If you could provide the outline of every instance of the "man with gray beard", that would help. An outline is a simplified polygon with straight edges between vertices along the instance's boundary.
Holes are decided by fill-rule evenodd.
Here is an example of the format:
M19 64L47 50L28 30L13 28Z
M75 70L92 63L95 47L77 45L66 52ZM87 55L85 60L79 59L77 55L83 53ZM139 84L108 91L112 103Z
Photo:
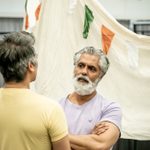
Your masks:
M107 100L96 91L96 88L99 82L108 70L109 66L109 61L105 54L104 54L102 50L91 47L86 47L74 54L74 92L70 94L66 97L61 99L60 103L63 108L66 115L69 128L69 137L72 150L107 150L111 149L118 139L120 135L121 121L122 116L120 106L115 102Z

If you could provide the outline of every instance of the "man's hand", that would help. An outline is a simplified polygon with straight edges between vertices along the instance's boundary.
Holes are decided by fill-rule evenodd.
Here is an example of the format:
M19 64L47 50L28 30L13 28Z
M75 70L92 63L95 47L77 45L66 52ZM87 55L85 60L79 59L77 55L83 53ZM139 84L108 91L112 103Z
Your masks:
M99 135L103 133L107 130L109 129L109 128L106 122L100 122L96 124L91 133L94 134Z
M108 121L103 122L96 124L91 134L83 135L69 135L70 145L71 143L71 148L75 150L108 150L114 145L119 137L120 131L118 127L114 124Z

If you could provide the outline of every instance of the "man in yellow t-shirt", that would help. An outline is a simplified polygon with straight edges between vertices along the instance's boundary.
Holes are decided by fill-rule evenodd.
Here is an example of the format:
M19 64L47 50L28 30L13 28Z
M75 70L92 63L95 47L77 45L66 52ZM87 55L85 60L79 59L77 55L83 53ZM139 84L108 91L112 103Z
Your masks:
M6 35L0 43L0 72L2 73L5 83L3 88L0 88L0 150L70 150L70 145L69 145L67 125L63 110L62 109L57 102L52 101L45 97L29 90L29 86L30 82L35 80L37 72L37 60L35 52L33 47L34 41L34 37L30 34L26 32L14 32Z

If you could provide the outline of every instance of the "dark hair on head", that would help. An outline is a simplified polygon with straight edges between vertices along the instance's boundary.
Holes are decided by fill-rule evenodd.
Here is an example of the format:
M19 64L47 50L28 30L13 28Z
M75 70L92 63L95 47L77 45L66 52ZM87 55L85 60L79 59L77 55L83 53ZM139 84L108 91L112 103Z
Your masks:
M99 57L99 66L101 70L102 74L101 73L101 78L104 76L107 71L109 67L109 63L110 64L108 59L107 57L101 49L95 49L95 48L91 46L86 46L88 47L85 47L77 52L75 53L74 58L74 65L76 65L78 61L79 61L82 54L86 53L91 55L95 55Z
M28 36L27 41L29 46L30 45L34 45L35 41L35 38L32 33L26 32L27 31L22 31L20 32L26 36Z
M28 63L30 62L36 65L37 64L36 55L34 48L34 44L35 40L33 35L24 31L20 31L22 32L14 32L4 35L2 40L0 43L0 71L2 74L5 81L6 82L12 81L19 82L23 80L25 76L26 72L28 68Z

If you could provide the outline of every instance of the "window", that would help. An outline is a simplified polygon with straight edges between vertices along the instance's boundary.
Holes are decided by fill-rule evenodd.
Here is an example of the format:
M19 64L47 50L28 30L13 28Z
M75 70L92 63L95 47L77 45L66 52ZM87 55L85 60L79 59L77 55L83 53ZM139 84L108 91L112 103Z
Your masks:
M137 21L129 20L125 20L121 19L123 20L118 19L117 21L124 26L129 29L138 34L140 34L150 36L150 20L135 20Z
M10 33L8 32L18 31L22 30L23 22L23 18L0 18L0 38L1 38L3 34Z
M130 29L130 20L118 19L117 21L124 26L129 29Z
M150 20L148 21L139 21L133 22L133 31L138 34L146 35L150 36Z

